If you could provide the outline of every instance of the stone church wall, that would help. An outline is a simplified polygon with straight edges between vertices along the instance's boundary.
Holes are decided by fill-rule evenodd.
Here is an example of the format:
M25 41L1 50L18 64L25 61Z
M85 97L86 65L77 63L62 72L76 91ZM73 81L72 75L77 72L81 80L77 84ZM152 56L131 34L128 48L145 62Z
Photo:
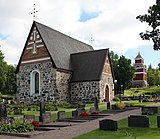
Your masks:
M99 98L100 87L99 86L99 81L88 81L84 82L77 82L69 84L71 85L70 96L71 94L71 101L80 101L84 100L89 101L93 101L93 100L95 96Z
M69 73L62 72L58 71L56 71L56 84L57 92L58 92L56 96L57 103L58 102L65 102L70 100L69 89L69 83L71 74Z
M55 78L56 70L52 67L52 63L50 62L43 62L45 63L35 64L27 64L23 66L20 66L20 69L18 74L17 75L17 99L19 102L30 103L35 103L40 101L41 100L41 96L39 95L31 95L30 92L31 72L34 70L38 70L40 73L40 93L44 98L45 101L49 103L50 102L54 102L55 100L55 94L57 93L56 86Z
M105 89L107 84L109 88L109 101L111 101L114 97L114 85L112 75L110 74L106 75L108 74L102 74L102 77L100 83L100 100L103 101L105 97Z

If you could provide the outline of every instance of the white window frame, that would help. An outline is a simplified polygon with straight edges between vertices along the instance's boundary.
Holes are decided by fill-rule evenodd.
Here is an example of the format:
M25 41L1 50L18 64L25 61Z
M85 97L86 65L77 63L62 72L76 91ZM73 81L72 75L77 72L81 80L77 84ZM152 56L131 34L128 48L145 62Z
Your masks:
M30 95L40 95L40 72L38 70L34 70L31 72L30 79L31 79L30 86ZM35 74L38 73L39 75L39 93L35 93Z

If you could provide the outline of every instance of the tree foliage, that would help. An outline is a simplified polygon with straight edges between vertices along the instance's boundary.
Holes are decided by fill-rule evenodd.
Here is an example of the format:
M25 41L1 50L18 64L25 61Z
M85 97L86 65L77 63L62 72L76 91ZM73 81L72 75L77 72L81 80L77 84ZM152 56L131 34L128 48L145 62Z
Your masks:
M160 85L160 73L159 69L150 68L150 66L147 71L147 81L150 86L156 85Z
M3 94L15 94L16 90L16 76L15 71L16 67L11 65L8 65L4 60L4 55L1 51L0 49L0 92Z
M131 60L126 58L126 57L122 55L122 56L119 57L116 53L115 55L113 51L111 51L110 54L113 70L115 78L116 81L117 79L117 90L120 90L117 92L119 92L125 89L130 87L131 85L132 80L134 73L135 69L131 64Z
M135 18L139 19L142 22L144 22L148 24L148 25L153 29L149 31L147 30L144 32L140 33L141 38L144 40L152 40L153 42L153 49L155 50L159 50L160 48L160 28L159 30L160 22L160 0L156 0L156 4L153 4L155 5L149 7L148 12L148 14L140 15Z

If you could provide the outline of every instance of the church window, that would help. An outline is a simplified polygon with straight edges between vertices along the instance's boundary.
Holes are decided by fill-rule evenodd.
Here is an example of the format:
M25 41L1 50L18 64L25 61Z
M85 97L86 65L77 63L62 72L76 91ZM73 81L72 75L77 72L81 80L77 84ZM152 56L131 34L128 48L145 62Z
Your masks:
M30 86L31 90L31 95L39 95L40 93L40 75L39 71L35 70L33 72L32 70L31 77L31 82Z

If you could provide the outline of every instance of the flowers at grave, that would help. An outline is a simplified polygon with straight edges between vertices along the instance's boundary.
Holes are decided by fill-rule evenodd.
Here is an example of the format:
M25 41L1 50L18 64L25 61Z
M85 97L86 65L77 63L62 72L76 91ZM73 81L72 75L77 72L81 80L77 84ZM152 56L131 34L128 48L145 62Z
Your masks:
M31 124L35 127L39 127L40 125L38 121L33 121Z
M79 115L81 116L88 116L90 115L86 112L84 112Z

